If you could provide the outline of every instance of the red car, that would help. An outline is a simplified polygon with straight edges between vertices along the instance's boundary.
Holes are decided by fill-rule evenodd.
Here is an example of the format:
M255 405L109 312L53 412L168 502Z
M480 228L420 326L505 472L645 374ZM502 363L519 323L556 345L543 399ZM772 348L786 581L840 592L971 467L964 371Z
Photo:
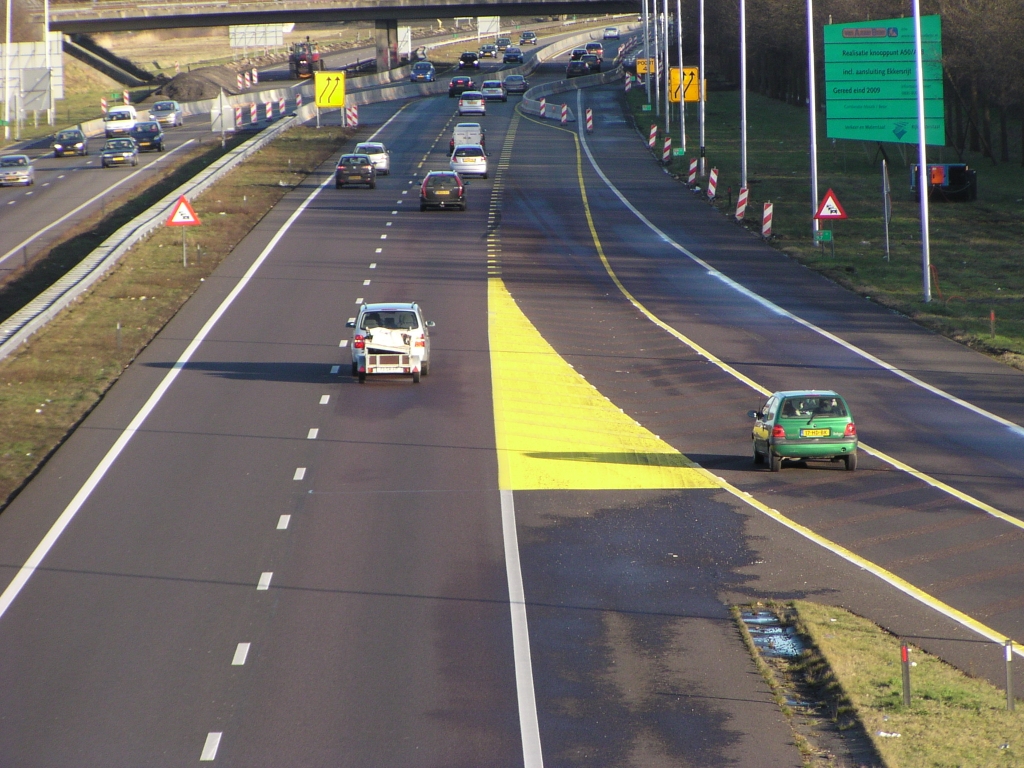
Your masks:
M450 98L461 94L466 91L475 89L475 84L471 77L467 76L454 76L449 83L449 96Z

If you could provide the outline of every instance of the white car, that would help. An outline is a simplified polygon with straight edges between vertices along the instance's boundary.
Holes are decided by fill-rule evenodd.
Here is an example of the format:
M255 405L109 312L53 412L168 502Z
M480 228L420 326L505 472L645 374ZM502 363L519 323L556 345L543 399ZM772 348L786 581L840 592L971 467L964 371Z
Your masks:
M390 152L382 142L365 142L357 145L353 153L356 154L364 154L368 156L376 169L379 175L390 175Z
M461 94L458 104L458 115L473 114L478 114L482 116L486 116L486 101L482 93L478 91L467 91Z
M134 106L128 105L122 106L112 107L104 117L105 130L105 134L107 138L119 136L130 135L138 119L137 111Z
M172 127L182 126L183 122L183 111L178 101L168 100L157 102L150 107L149 112L149 119L158 123Z
M603 39L610 40L616 40L620 39L620 35L618 27L608 27L604 29Z
M30 158L22 153L0 157L0 186L19 184L30 186L34 184L34 168Z
M420 306L415 303L377 303L361 305L358 316L347 323L347 327L354 328L351 346L351 372L362 384L370 374L411 374L414 383L419 383L421 374L428 375L430 368L430 342L428 329L434 326L433 322L425 321Z
M474 175L484 178L488 178L487 158L484 148L479 145L457 145L450 158L450 169L463 177Z
M502 81L498 80L487 80L482 83L480 93L484 96L485 100L499 100L503 102L507 102L507 96Z

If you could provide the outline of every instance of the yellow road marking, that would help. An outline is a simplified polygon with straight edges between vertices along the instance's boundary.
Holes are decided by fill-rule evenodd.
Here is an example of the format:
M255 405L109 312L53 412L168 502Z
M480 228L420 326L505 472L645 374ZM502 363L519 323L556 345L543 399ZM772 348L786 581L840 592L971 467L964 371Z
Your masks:
M741 501L751 506L791 530L853 564L871 573L902 592L993 642L1004 643L1010 638L913 585L896 574L800 524L724 480L698 467L698 471L715 480L719 486ZM596 250L607 273L623 296L648 319L674 336L696 352L757 391L767 395L771 392L734 369L658 318L634 297L621 282L606 258L591 212L582 171L582 161L579 139L576 133L556 126L551 126L523 115L525 119L545 127L570 133L575 141L578 182L586 219ZM1020 521L901 462L860 444L869 452L916 477L967 502L1019 527L1023 527ZM1017 655L1024 656L1024 648L1015 642L1013 649Z

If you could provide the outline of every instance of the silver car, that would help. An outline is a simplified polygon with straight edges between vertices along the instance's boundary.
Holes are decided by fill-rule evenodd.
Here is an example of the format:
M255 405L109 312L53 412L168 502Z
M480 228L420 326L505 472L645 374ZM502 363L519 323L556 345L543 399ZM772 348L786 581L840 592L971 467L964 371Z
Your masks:
M390 175L390 152L382 142L365 142L357 145L354 151L355 154L363 154L368 155L379 175Z
M486 152L481 145L457 145L454 150L450 159L450 169L463 177L474 175L488 178L488 172Z
M179 126L183 124L183 112L181 106L177 101L169 100L157 102L149 109L149 120L158 122L162 125L174 127Z
M23 154L0 156L0 186L18 184L29 186L34 185L34 168L30 158Z
M421 309L417 303L378 303L374 304L362 304L357 317L347 321L346 326L353 329L351 349L351 372L363 384L368 374L411 374L414 383L419 383L421 375L427 375L430 370L430 347L429 328L435 326L433 322L425 320Z
M486 107L484 95L478 91L465 91L460 97L458 104L458 115L474 114L486 116Z

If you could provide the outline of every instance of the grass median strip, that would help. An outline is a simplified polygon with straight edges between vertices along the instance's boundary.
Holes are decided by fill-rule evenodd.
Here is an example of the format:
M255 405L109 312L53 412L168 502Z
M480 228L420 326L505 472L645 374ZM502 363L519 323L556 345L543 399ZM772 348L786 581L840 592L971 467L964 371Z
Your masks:
M287 132L222 179L193 203L204 225L188 234L189 267L182 267L181 232L165 227L131 250L111 273L13 355L0 363L0 497L3 506L101 398L126 367L171 318L205 279L274 205L344 144L351 134L340 128L296 128Z

